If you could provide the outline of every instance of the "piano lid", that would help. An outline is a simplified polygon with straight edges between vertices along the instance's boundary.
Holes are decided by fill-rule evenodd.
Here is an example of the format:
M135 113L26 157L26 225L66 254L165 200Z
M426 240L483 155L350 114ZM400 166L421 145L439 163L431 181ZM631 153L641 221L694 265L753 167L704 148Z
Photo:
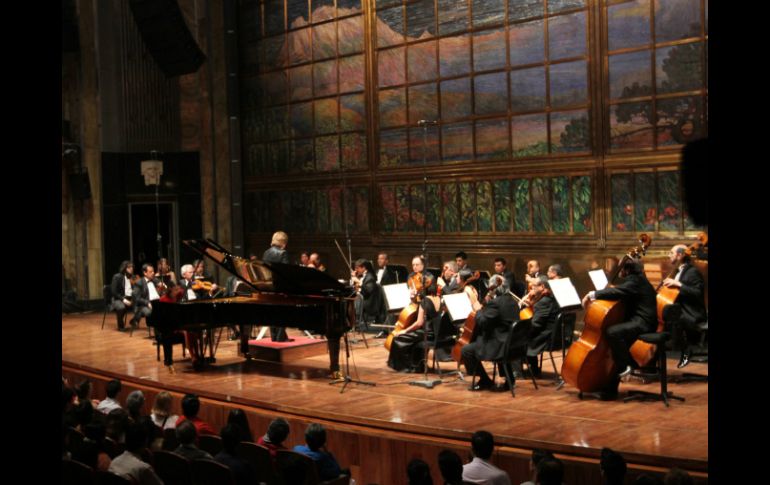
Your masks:
M257 260L253 261L234 255L211 239L201 240L183 240L184 244L200 254L214 261L220 266L257 291L279 292L303 295L346 295L350 294L350 289L327 274L316 269L281 263L269 263Z

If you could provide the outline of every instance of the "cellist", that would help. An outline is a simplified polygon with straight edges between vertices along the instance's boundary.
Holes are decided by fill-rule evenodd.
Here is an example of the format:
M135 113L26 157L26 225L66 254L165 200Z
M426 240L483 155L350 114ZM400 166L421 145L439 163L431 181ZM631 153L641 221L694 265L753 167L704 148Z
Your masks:
M630 354L629 349L640 334L654 332L657 326L656 292L644 274L641 264L633 258L623 260L619 275L624 280L615 286L596 291L591 291L583 297L582 303L584 308L596 300L622 300L625 304L625 316L624 321L608 327L606 331L606 336L611 352L615 366L615 371L609 384L601 393L603 399L613 399L617 398L619 384L621 379L627 378L631 373L632 365L636 365Z
M670 262L673 268L679 268L673 278L666 278L662 284L668 288L678 288L680 292L675 302L680 305L682 310L681 318L673 331L675 340L681 338L682 353L677 367L681 368L689 364L690 352L690 343L697 338L698 334L696 324L706 321L707 317L704 301L704 280L699 270L691 264L691 260L687 246L681 244L673 246L669 253Z
M534 301L532 323L528 337L527 355L528 365L535 377L539 377L541 373L537 357L546 347L551 340L553 332L560 332L561 328L555 328L560 308L551 292L547 276L541 275L532 283L532 288L528 297L530 301Z

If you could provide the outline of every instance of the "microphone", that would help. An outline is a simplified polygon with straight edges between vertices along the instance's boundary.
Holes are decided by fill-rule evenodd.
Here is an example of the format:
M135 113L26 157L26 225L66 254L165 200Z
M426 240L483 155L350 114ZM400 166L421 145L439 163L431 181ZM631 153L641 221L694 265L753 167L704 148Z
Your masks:
M417 123L418 126L433 125L437 125L438 122L434 120L419 120Z

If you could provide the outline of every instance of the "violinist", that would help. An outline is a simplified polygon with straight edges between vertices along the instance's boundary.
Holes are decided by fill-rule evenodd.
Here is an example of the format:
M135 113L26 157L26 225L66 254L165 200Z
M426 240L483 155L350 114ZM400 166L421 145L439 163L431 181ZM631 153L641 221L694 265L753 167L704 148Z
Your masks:
M530 288L540 274L540 266L538 260L530 260L527 264L527 270L525 276L525 280L527 284L527 292Z
M387 365L397 371L404 371L410 373L420 373L424 371L423 352L422 343L425 337L423 333L428 332L427 340L434 340L433 330L434 324L438 325L440 318L440 298L436 296L437 288L432 274L424 270L424 260L420 255L412 259L413 272L409 276L410 293L419 303L417 317L414 323L407 327L404 331L394 338L391 346Z
M182 291L181 301L184 302L210 298L210 291L202 287L201 283L194 278L195 266L190 264L186 264L181 267L182 280L178 283ZM202 343L202 331L185 331L185 336L186 344L191 356L193 367L197 370L202 367L204 355L203 354L204 346Z
M682 353L677 367L681 368L689 364L690 346L699 336L696 324L708 320L704 300L704 280L699 270L691 264L691 259L686 245L674 245L669 253L670 262L673 268L679 268L673 278L667 278L663 281L663 285L669 288L678 288L680 292L675 302L681 306L682 314L678 323L673 330L674 338L681 341Z
M141 318L149 316L152 312L152 302L159 300L160 296L158 289L160 282L155 276L154 266L145 263L142 267L142 276L133 287L133 301L135 306L134 315L130 322L131 326L135 328L137 327Z
M535 377L539 377L541 372L537 358L551 340L553 333L562 331L556 325L560 309L551 292L548 278L541 274L533 284L530 293L529 300L534 301L533 310L532 325L528 337L527 358L529 367Z
M636 364L628 351L641 333L654 332L657 326L656 292L647 279L639 262L632 258L628 258L621 264L619 276L624 280L616 286L590 292L584 296L582 303L585 308L590 302L600 299L609 300L623 300L625 304L625 317L622 323L615 324L607 328L606 335L615 365L616 375L607 388L602 393L602 399L613 399L617 397L618 388L620 380L627 378Z
M548 268L546 275L548 280L559 279L564 278L564 272L563 267L559 264L551 264Z
M461 290L468 295L474 312L480 310L482 306L480 302L479 303L478 293L476 289L469 281L475 274L468 269L461 269L456 276L457 285Z
M289 264L289 258L286 249L288 242L288 235L282 231L277 231L272 236L271 245L263 254L263 261L267 263L276 263ZM276 326L271 326L270 329L271 340L281 342L290 341L284 327Z
M213 278L206 270L206 261L203 259L197 259L193 261L194 272L193 277L197 280L202 280L210 282L213 282Z
M310 255L308 251L302 251L300 255L299 266L306 267L308 266Z
M125 327L125 316L132 304L132 280L134 267L132 262L128 261L123 261L120 266L118 272L113 276L111 284L112 302L112 309L116 311L117 321L117 330L122 331Z
M173 270L171 270L167 258L160 258L157 263L158 272L157 276L161 283L167 288L174 287L177 283L177 278Z
M455 254L455 261L457 265L459 271L465 269L469 269L467 270L473 271L471 267L468 264L468 258L467 254L463 251L459 251L459 252Z
M444 263L441 276L438 278L437 283L438 287L441 288L441 294L446 295L455 293L459 291L458 286L458 282L456 277L459 270L456 261L448 261Z
M365 327L370 322L374 322L377 318L380 311L381 300L379 289L375 280L373 269L371 264L368 260L362 259L357 259L354 264L354 271L351 272L351 282L357 289L357 295L355 304L358 324Z
M322 262L319 254L314 252L310 255L308 263L308 267L314 268L320 271L325 272L326 268Z
M510 389L514 382L507 382L501 386L495 387L493 381L488 375L482 364L482 361L494 361L503 357L504 346L513 321L518 319L518 312L504 277L494 274L490 279L489 285L488 300L481 310L476 313L475 320L479 333L475 341L464 346L461 352L468 374L474 374L480 378L475 385L468 389L472 391L490 390L502 392ZM501 372L501 375L512 375L512 372ZM511 365L507 362L503 365Z

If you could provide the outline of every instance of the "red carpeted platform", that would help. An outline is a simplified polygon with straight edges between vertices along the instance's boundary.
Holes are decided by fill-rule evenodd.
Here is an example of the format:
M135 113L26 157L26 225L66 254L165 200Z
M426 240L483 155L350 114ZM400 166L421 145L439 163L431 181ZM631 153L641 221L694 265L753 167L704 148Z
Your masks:
M293 337L289 342L277 342L273 341L268 338L249 340L249 353L252 358L262 360L277 362L292 362L304 358L321 355L327 352L327 341L324 339L315 339L307 337Z

